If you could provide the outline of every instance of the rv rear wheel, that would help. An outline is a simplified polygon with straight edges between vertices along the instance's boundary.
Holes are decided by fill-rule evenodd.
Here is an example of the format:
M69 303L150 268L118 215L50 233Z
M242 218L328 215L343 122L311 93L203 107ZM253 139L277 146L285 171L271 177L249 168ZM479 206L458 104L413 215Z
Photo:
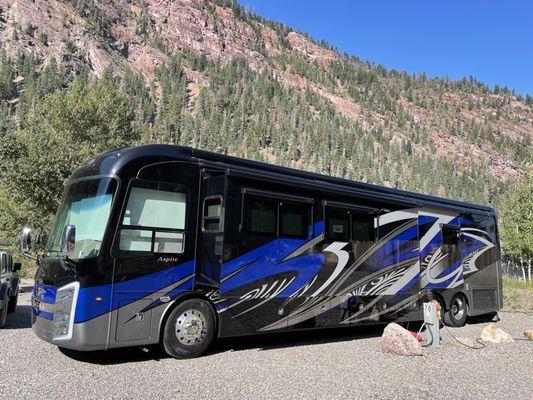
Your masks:
M450 307L449 308L444 315L444 322L447 326L456 327L461 327L465 325L467 317L467 305L465 297L460 294L456 294L450 303Z
M162 345L166 353L175 358L191 358L196 357L204 353L212 342L215 336L215 317L211 306L207 301L200 299L189 299L178 305L173 309L166 322L164 329L162 341Z

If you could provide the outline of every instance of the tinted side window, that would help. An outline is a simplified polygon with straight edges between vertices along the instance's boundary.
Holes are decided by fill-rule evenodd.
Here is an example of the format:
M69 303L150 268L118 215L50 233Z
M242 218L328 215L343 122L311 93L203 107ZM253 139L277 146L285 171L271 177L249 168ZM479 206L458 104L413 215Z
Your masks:
M222 197L218 195L217 197L207 198L204 200L203 213L203 230L207 232L217 232L222 230Z
M120 251L141 252L172 253L183 253L184 248L187 202L186 193L182 187L168 185L148 184L143 182L140 186L135 186L131 189L121 226L119 247Z
M251 232L275 235L277 234L277 209L278 203L274 200L254 198L252 197L245 197L244 220L244 228Z
M352 240L358 242L374 242L376 238L374 223L374 214L352 213Z
M458 241L459 229L451 226L445 225L441 227L442 240L442 244L441 249L444 254L448 255L447 261L450 266L455 264L460 258L460 254Z
M457 246L458 242L458 229L453 227L446 226L442 226L441 230L442 236L442 244L445 246Z
M326 237L332 240L349 241L350 235L349 227L350 223L350 216L349 212L345 210L335 209L326 209Z
M305 204L285 203L280 203L280 236L304 237L308 237L309 233L310 215L310 206Z

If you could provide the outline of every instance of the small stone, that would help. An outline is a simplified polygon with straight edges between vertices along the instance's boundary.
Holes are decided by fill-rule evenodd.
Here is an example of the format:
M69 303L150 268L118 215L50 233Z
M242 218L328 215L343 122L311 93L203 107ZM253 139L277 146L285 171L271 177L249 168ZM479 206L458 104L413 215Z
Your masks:
M422 347L419 341L407 330L395 323L390 323L385 327L380 343L382 351L399 355L416 356L422 356Z
M489 342L496 343L513 343L514 341L511 335L499 328L498 328L496 324L490 324L485 327L482 331L480 336L482 340Z
M524 335L525 339L529 340L533 340L533 329L528 330L524 331Z

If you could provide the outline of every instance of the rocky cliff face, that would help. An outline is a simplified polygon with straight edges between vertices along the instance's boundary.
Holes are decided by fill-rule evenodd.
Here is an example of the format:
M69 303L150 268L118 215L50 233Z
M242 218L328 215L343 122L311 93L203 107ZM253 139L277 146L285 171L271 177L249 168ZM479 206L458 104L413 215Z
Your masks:
M367 98L377 97L376 91L336 76L334 71L356 63L362 72L376 68L369 64L346 59L330 48L319 45L302 34L250 15L240 8L222 6L222 1L184 0L152 0L95 2L91 0L0 0L0 48L12 57L21 51L36 54L41 69L53 58L60 63L85 64L98 77L107 72L120 76L128 68L135 70L150 83L154 78L154 69L169 63L170 55L185 52L199 53L216 62L226 63L235 57L244 58L253 70L267 73L287 86L303 91L309 90L329 100L341 114L360 123L367 130L379 128L392 132L394 140L409 144L411 151L416 154L453 160L460 169L467 169L473 165L486 166L497 180L503 181L519 179L526 164L517 154L517 147L530 146L533 138L533 110L532 105L509 94L463 91L456 86L442 85L442 89L435 90L436 84L398 91L400 76L397 72L383 73L376 84L393 113L381 111L379 106L370 106ZM192 103L198 90L210 83L201 73L185 68L191 87L190 94ZM430 139L431 145L413 143L412 128L407 129L401 120L406 120ZM302 64L308 67L314 73L303 73ZM469 134L469 130L481 130L475 137ZM319 79L326 74L328 79Z

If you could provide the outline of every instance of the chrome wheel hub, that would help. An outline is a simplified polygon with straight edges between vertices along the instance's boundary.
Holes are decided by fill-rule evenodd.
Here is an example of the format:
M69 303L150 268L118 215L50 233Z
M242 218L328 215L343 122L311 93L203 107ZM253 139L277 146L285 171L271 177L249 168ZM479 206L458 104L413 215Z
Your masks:
M451 311L455 318L459 320L463 317L465 311L464 307L464 303L462 299L460 298L455 298L453 302L451 307Z
M176 326L175 330L176 336L180 343L187 345L193 345L199 343L205 339L205 329L206 325L205 318L202 312L196 309L188 309L180 314L176 322Z

